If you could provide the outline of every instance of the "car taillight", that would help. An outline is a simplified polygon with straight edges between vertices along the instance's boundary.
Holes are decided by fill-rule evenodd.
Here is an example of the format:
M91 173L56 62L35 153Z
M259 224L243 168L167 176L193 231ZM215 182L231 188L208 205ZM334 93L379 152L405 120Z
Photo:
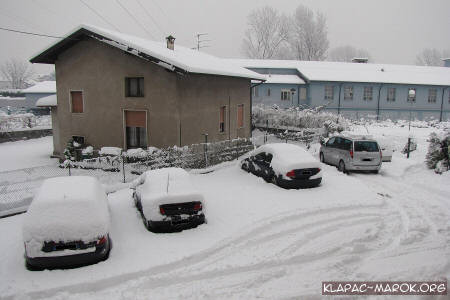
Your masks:
M105 243L106 243L107 239L107 238L108 237L105 236L101 237L101 238L97 240L97 245L101 245Z
M199 211L197 210L202 210L202 204L200 203L195 203L194 206L194 210Z
M287 173L286 174L287 177L294 178L295 177L295 173L294 170L292 170Z
M163 215L165 215L165 211L163 207L160 206L160 213Z
M354 154L353 150L350 150L349 153L352 159L353 159L354 155Z

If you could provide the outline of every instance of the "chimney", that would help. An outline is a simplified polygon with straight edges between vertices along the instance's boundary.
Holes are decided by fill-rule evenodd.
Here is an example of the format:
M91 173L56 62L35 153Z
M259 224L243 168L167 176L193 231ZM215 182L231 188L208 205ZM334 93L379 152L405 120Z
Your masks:
M444 58L442 59L444 62L444 67L450 67L450 58Z
M352 62L355 63L366 63L368 62L368 58L358 58L356 57L352 59Z
M175 39L172 35L168 35L170 36L166 37L167 47L168 49L173 50L174 50L174 43Z

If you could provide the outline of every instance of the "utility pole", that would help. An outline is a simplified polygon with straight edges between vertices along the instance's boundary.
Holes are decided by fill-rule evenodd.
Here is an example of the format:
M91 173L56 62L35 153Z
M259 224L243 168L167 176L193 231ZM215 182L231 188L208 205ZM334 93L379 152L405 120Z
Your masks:
M209 42L212 40L202 40L201 37L209 34L207 33L198 33L197 35L196 33L197 41L197 47L195 48L191 48L193 49L197 49L198 51L202 48L209 47L209 45L202 45L202 43Z

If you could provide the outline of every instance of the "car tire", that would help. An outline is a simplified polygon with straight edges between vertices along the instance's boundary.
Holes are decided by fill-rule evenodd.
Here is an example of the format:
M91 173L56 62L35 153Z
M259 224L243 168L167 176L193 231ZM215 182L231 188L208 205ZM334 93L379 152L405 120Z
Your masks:
M319 159L320 157L320 162L325 163L324 156L322 152L320 152Z
M45 269L40 267L34 266L28 263L28 261L26 261L25 264L26 269L29 271L42 271Z
M279 185L278 180L276 176L277 175L273 175L270 180L270 182L277 186Z
M338 170L343 173L347 173L345 166L345 164L343 160L340 160L338 166Z

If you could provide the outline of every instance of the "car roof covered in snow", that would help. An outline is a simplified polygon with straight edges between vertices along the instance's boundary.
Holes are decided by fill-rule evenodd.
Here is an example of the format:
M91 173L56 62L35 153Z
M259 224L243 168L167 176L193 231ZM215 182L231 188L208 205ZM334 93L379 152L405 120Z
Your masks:
M28 88L21 91L21 92L25 94L36 93L56 93L56 81L42 81Z
M255 155L263 152L272 154L273 156L271 163L272 168L279 173L283 174L288 172L294 169L311 168L320 168L320 162L315 158L308 152L301 147L293 144L283 143L274 143L272 144L266 144L259 147L252 152L251 155Z
M43 183L39 191L34 198L25 216L23 226L23 233L24 241L29 241L34 240L38 242L49 241L91 241L107 234L109 230L109 212L106 194L102 186L96 178L85 176L73 176L69 177L61 177L46 179Z
M140 179L141 185L137 186L136 191L140 195L144 215L148 218L146 219L155 220L159 218L159 205L175 203L191 202L196 201L204 202L204 196L194 188L190 179L190 174L180 168L164 168L148 171L142 174Z
M439 85L450 86L450 68L446 67L417 66L409 65L382 64L366 63L330 62L320 61L273 60L246 59L229 59L237 65L251 69L295 69L308 81L354 82L381 83Z
M216 57L197 50L190 49L176 44L173 50L168 49L166 43L153 41L146 39L91 25L83 24L67 35L62 39L41 52L30 60L33 63L54 63L59 53L70 47L75 43L79 41L81 36L88 36L132 54L155 63L169 70L183 72L247 78L251 79L264 80L264 76L232 63L229 60Z

